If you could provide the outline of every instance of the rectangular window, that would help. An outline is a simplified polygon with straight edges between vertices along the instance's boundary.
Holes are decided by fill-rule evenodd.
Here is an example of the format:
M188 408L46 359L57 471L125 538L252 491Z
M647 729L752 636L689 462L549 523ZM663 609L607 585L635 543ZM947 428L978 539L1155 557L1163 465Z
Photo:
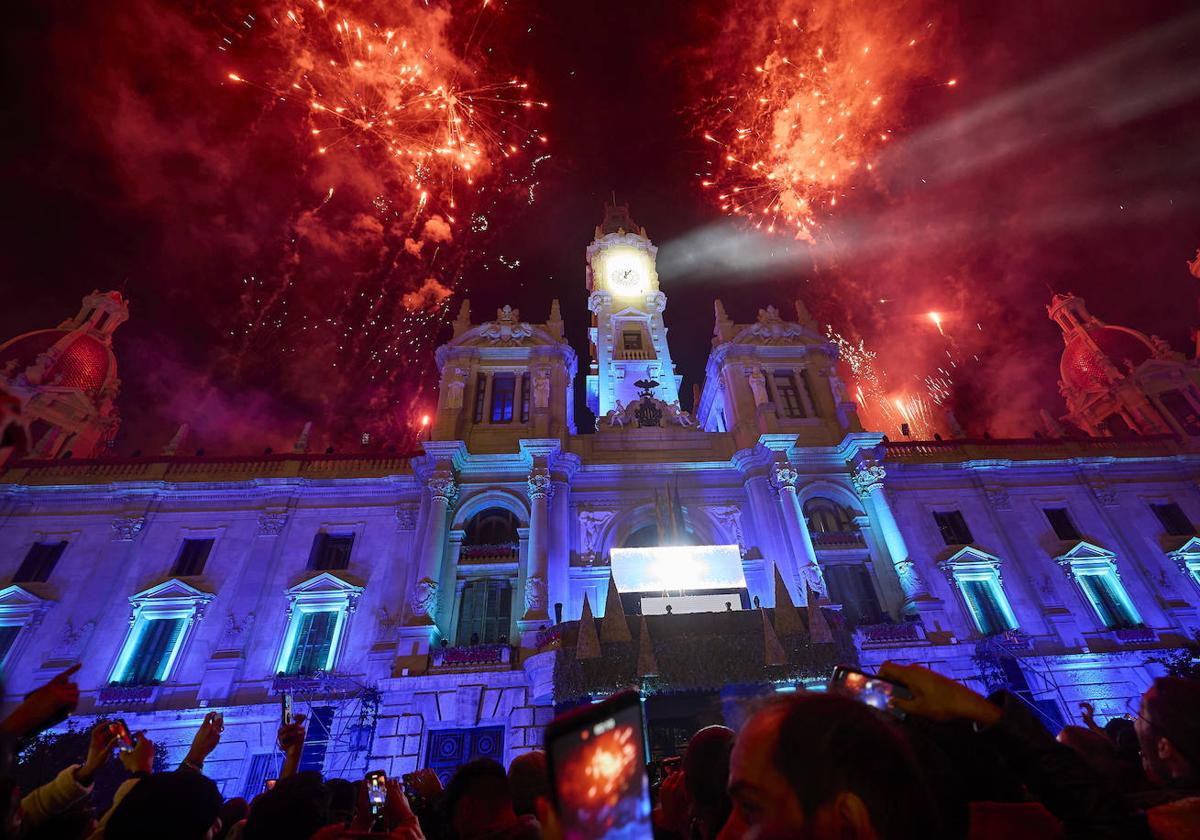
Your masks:
M332 643L339 613L336 609L316 612L306 612L301 615L294 645L285 670L288 675L306 675L328 669Z
M528 422L530 411L530 376L529 372L524 372L521 376L521 398L520 421L523 423Z
M185 618L152 618L146 620L142 625L132 654L118 682L133 685L144 685L163 680L186 622Z
M511 373L497 373L492 376L492 396L490 418L490 422L495 424L512 422L513 418L515 383L515 375Z
M933 516L938 527L945 544L949 546L970 544L974 540L962 514L957 510L947 511L933 512Z
M627 351L634 350L643 350L642 334L639 329L631 331L623 331L622 335L623 349Z
M506 580L477 580L467 582L462 590L456 641L458 645L498 643L500 637L508 635L511 616L512 587Z
M777 370L773 375L775 394L775 400L777 408L785 417L794 418L801 418L805 416L793 371Z
M486 391L487 379L485 374L479 373L476 378L474 400L473 421L476 423L482 423L483 419Z
M1080 586L1095 610L1102 624L1109 629L1123 629L1135 626L1139 621L1130 608L1127 597L1120 583L1111 572L1101 574L1081 574L1077 576Z
M318 571L342 570L349 568L349 562L354 540L354 534L333 534L321 532L316 535L310 554L308 569Z
M1151 504L1150 507L1160 522L1166 534L1173 536L1191 536L1196 534L1195 528L1177 503L1166 503L1164 504Z
M173 576L192 576L202 574L208 557L214 544L214 538L204 539L185 539L181 547L170 573Z
M1000 604L999 584L994 580L960 580L959 585L980 633L986 637L1009 630L1014 629Z
M1080 540L1081 538L1070 517L1067 508L1046 508L1043 512L1059 540L1070 541Z
M840 564L829 566L824 570L831 598L843 606L843 615L850 626L861 624L874 624L882 621L882 612L872 582L869 568L864 564Z
M6 626L0 626L0 666L5 664L9 653L13 646L24 625L8 625Z
M31 547L12 580L13 583L42 583L46 582L66 547L66 541L50 543L37 542Z

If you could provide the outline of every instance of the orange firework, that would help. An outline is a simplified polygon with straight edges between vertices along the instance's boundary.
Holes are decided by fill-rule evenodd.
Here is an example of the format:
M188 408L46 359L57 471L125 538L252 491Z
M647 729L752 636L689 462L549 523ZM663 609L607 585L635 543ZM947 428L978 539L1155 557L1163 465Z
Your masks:
M739 91L714 101L712 126L704 138L722 149L702 179L702 185L715 192L721 211L746 218L755 226L772 232L781 227L810 242L819 217L833 211L840 199L873 169L876 154L895 135L905 94L926 71L932 27L917 12L918 3L869 4L860 0L794 0L776 4L743 3L745 15L764 22L747 37L747 49L766 50L758 60L731 68Z
M440 33L428 33L431 24L396 26L354 17L340 6L333 10L321 0L316 0L271 17L273 36L288 60L285 68L259 81L240 71L227 73L231 81L257 86L286 102L302 103L309 115L313 152L322 155L342 150L365 154L378 175L395 185L407 185L419 211L426 208L431 186L448 211L454 210L456 186L473 187L477 175L496 161L514 156L533 143L545 143L545 136L528 125L527 112L547 105L527 97L528 84L512 77L496 81L478 80L478 72L467 58L453 55L440 42ZM470 55L470 41L461 52Z

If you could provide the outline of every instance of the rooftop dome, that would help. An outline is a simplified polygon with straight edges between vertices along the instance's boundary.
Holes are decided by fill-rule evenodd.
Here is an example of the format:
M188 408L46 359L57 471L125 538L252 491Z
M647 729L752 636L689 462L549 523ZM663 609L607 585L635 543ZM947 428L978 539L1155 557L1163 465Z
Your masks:
M111 350L105 343L86 333L79 333L55 361L43 378L43 384L90 392L99 390L114 379L116 374L116 360ZM11 371L10 375L19 374L35 363L39 355L47 352L63 339L71 334L69 330L50 329L25 333L0 346L0 372Z
M1060 365L1061 378L1068 386L1082 390L1105 386L1110 381L1105 369L1105 359L1123 373L1127 368L1127 362L1131 362L1135 367L1153 356L1154 350L1148 339L1135 330L1109 325L1088 326L1083 332L1078 332L1068 340L1064 349Z

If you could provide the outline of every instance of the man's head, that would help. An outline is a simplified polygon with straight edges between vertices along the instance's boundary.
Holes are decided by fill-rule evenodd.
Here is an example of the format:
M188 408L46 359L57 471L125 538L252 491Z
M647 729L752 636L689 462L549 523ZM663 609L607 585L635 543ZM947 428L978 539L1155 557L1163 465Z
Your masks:
M772 702L753 716L738 735L730 758L729 789L734 809L720 837L740 837L753 828L760 836L833 836L849 838L897 838L936 835L938 815L925 780L902 733L884 714L845 698L819 694L803 694Z
M511 762L508 772L508 780L514 812L519 815L532 815L536 813L536 801L539 797L550 798L550 788L546 754L539 750L534 750L518 756Z
M243 834L246 840L280 837L308 837L331 822L330 807L332 796L318 771L305 771L279 780L273 788L257 796L252 803Z
M167 836L190 840L208 840L220 829L219 814L223 800L215 783L201 774L187 770L152 774L138 782L115 808L105 831L105 837L111 840L150 840Z
M460 767L451 780L447 788L445 802L446 813L452 828L461 840L468 840L512 825L517 822L507 777L503 766L491 759L478 758Z
M732 807L727 790L731 753L736 734L729 728L722 726L709 726L700 730L691 738L683 761L684 783L693 818L698 821L697 827L704 837L715 837L728 818Z
M1140 711L1135 725L1142 756L1143 767L1150 778L1160 782L1167 782L1176 778L1200 774L1200 699L1200 682L1174 677L1164 677L1155 680L1142 697Z

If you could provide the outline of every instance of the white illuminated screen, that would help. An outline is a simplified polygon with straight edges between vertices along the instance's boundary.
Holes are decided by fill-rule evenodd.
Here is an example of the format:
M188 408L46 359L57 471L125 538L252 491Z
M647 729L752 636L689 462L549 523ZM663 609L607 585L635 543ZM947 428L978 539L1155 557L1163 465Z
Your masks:
M671 606L671 612L676 615L698 613L723 612L729 610L742 610L740 596L726 593L707 593L707 594L664 596L644 596L640 598L641 612L645 615L662 615L667 613L667 605Z
M746 585L738 545L717 545L713 546L687 546L615 548L610 551L612 573L619 592L648 592L745 589Z

